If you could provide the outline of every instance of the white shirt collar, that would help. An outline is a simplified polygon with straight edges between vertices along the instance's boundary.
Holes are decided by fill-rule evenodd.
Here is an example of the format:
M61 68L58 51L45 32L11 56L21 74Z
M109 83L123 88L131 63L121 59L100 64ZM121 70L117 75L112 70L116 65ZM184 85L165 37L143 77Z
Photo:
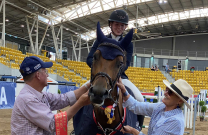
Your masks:
M111 33L112 40L113 39L115 39L117 42L119 40L121 36L116 36Z

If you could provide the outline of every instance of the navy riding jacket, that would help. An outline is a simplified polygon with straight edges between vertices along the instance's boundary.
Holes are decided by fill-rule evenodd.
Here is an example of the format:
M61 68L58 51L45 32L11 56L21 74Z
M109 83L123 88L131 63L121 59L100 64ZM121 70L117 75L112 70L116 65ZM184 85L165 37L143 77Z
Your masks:
M134 44L130 43L125 51L126 51L126 66L124 70L124 71L128 69L129 66L132 58L133 50L133 45ZM93 55L97 49L99 44L101 44L96 40L93 45L91 49L89 55L88 53L87 62L88 66L91 68L93 57ZM121 74L121 78L124 79L128 79L127 74L126 76L125 72L124 72ZM111 38L112 38L111 34L110 34L106 37ZM123 38L122 34L119 40L119 41Z

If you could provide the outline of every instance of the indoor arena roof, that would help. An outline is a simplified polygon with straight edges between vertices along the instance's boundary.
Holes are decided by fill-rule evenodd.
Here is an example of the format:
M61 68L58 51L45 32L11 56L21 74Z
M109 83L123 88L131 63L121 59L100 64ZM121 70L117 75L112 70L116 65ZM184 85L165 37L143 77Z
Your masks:
M48 23L54 25L56 33L58 33L60 24L64 25L63 38L63 46L71 45L71 35L76 40L77 35L81 34L82 39L84 44L87 39L91 45L96 35L95 31L97 22L99 21L103 30L106 34L110 32L107 21L112 11L116 9L124 9L128 13L130 20L127 31L131 28L138 28L137 33L134 34L134 40L136 40L154 37L199 33L207 33L208 27L207 19L208 13L208 0L40 0L6 0L6 33L12 35L20 37L29 40L29 39L25 16L28 16L30 27L32 26L34 19L38 14L39 24L39 35L41 38ZM53 40L50 27L49 27L43 45L53 46ZM1 23L3 17L1 11L0 19ZM36 33L34 28L32 34ZM48 21L52 19L52 23ZM39 42L42 40L39 37ZM86 44L82 45L86 47Z

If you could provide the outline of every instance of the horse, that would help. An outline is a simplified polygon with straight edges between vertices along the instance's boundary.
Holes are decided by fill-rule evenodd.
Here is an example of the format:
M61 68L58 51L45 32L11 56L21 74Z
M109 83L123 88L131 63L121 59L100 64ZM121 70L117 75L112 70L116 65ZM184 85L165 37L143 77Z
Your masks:
M133 32L132 30L125 36L121 42L118 42L112 39L106 39L106 38L100 29L99 22L97 28L97 41L106 41L101 43L96 51L93 56L93 63L91 69L91 86L89 92L90 99L92 104L84 107L80 109L73 119L73 123L75 134L76 135L124 135L120 130L125 125L129 125L136 128L137 115L134 114L126 108L123 108L122 104L123 100L121 91L117 88L116 83L124 69L125 65L125 59L124 46L129 44L132 38ZM130 89L126 88L129 93L134 97L134 95Z

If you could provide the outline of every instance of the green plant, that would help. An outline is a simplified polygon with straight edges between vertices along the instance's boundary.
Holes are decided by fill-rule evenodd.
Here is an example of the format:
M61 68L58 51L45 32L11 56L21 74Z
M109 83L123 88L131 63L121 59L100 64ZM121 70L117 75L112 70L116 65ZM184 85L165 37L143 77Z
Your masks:
M206 106L202 106L201 108L201 112L204 112L202 113L206 112L207 108Z
M58 90L58 94L61 94L61 92L59 88Z
M205 117L202 115L198 117L203 118Z
M204 101L200 101L199 104L201 107L205 105L205 102Z

